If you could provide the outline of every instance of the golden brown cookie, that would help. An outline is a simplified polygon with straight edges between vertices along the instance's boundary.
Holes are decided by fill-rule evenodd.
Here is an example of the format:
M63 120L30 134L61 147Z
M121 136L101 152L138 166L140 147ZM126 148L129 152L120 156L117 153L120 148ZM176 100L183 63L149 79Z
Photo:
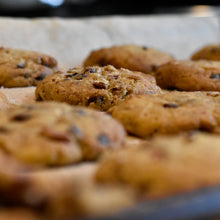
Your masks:
M14 185L7 186L6 190L1 191L2 189L0 184L0 190L1 200L3 197L5 201L10 204L16 203L24 207L30 207L35 210L41 210L43 215L47 217L47 219L70 219L81 216L95 216L111 214L128 207L134 204L135 200L133 189L119 185L115 186L108 186L94 182L93 178L96 168L95 164L84 163L77 166L68 166L61 168L57 168L41 170L36 172L16 173L13 174ZM2 179L0 175L0 181ZM12 186L17 186L16 188Z
M220 174L218 170L220 163L219 159L220 155L220 136L211 134L201 133L190 133L190 134L174 136L159 136L152 140L150 144L136 148L122 148L115 151L108 155L100 164L96 173L96 178L99 182L110 183L121 183L128 184L139 190L141 193L140 195L146 198L157 198L199 189L204 187L216 185L220 183Z
M219 115L220 111L219 92L182 92L174 91L169 93L150 95L141 95L130 99L116 106L112 107L109 111L115 119L121 122L129 133L141 137L148 137L154 134L160 133L167 134L172 134L190 130L200 129L212 132L219 132L220 119Z
M220 62L215 61L207 61L201 60L199 61L173 61L160 66L156 71L156 75L155 73L157 84L164 89L174 89L186 91L220 91Z
M61 73L52 75L46 78L37 86L36 91L36 96L37 100L53 100L57 101L66 102L73 105L79 105L92 107L104 111L117 104L135 95L148 93L152 94L161 92L160 88L156 85L154 77L138 72L132 72L128 70L124 69L116 69L112 66L99 67L95 66L94 67L76 68L71 69L66 73Z
M200 49L193 54L191 58L193 60L202 60L200 59L209 60L220 61L220 44L214 44L212 45L208 45Z
M94 110L81 107L73 107L63 103L47 102L19 107L5 111L0 111L0 149L1 149L19 160L32 164L47 165L60 165L76 163L82 160L95 160L106 148L119 147L124 140L125 136L124 128L117 122L108 115Z
M54 58L47 55L41 54L37 52L21 50L7 48L1 47L0 50L0 86L9 87L18 87L35 86L47 76L54 73L57 69L57 62Z
M129 69L135 71L139 71L145 73L150 73L155 70L155 68L169 61L174 60L170 55L164 52L152 48L144 47L146 46L127 45L124 45L120 46L114 46L109 48L105 48L93 51L89 55L84 62L84 66L89 66L96 65L103 66L108 65L112 65L116 67L117 68L121 68L121 67Z

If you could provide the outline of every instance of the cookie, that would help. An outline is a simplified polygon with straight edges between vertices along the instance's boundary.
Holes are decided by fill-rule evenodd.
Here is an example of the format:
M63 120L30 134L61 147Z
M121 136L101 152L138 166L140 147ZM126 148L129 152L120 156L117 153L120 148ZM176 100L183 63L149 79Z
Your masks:
M39 83L36 89L36 100L53 100L62 102L66 102L72 105L76 105L87 106L98 109L104 111L117 104L133 96L138 94L155 93L160 93L161 89L156 85L154 76L144 74L139 72L132 72L126 69L116 69L112 66L108 66L102 67L92 66L94 67L76 68L70 69L69 72L56 74L49 76Z
M84 164L86 163L75 166L68 166L61 168L45 169L41 171L25 173L22 174L18 173L14 174L14 186L22 186L25 182L27 187L16 187L16 197L14 196L9 197L6 195L14 193L14 188L7 187L7 191L0 192L1 197L10 204L17 202L20 206L31 208L42 212L41 214L47 217L46 219L71 219L75 217L95 216L111 214L128 207L134 204L135 200L133 189L119 185L115 186L108 186L94 182L93 178L96 168L95 164ZM0 189L1 191L1 184Z
M155 49L146 47L146 46L127 45L123 45L121 46L114 46L109 48L105 48L93 51L89 55L84 62L84 66L89 66L96 65L103 66L108 65L112 65L117 68L121 68L121 67L129 69L135 71L139 71L145 73L150 73L156 69L154 68L156 68L161 65L172 60L174 60L173 57L166 53Z
M150 95L141 95L130 99L118 105L111 108L109 112L114 118L121 122L129 133L141 137L149 137L155 134L161 133L164 134L172 134L190 130L205 130L211 132L217 132L219 129L220 121L219 112L220 114L219 105L220 93L216 92L182 92L174 91L169 93Z
M0 86L9 87L20 87L35 86L47 76L54 73L57 69L57 62L54 58L47 55L41 54L37 52L21 50L7 48L1 47L0 50Z
M185 91L220 91L220 62L215 61L207 61L202 60L198 61L176 61L170 62L160 66L156 71L155 77L156 77L157 84L161 87L165 89L175 89Z
M220 183L220 176L218 169L220 163L219 159L220 155L220 139L219 135L208 134L199 132L200 133L172 136L159 136L152 140L151 143L135 148L123 148L115 151L107 157L103 159L98 168L96 174L96 178L98 182L113 184L122 183L130 185L139 191L141 196L148 199L159 198L203 188L204 187L216 185Z
M95 160L105 149L113 147L118 147L123 143L125 136L124 128L117 122L108 115L94 110L81 107L73 107L63 103L47 102L30 105L22 106L5 111L0 111L0 148L17 159L32 164L38 164L43 166L54 165L60 165L76 163L82 160Z
M193 54L191 58L193 60L202 60L200 59L209 60L220 61L220 44L214 44L212 45L208 45L200 49Z

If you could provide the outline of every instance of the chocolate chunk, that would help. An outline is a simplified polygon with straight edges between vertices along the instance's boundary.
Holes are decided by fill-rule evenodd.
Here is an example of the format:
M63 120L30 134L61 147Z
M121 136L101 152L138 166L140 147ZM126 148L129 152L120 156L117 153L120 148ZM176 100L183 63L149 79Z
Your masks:
M145 46L142 46L143 51L144 50L147 50L149 48Z
M220 74L216 73L212 73L209 78L214 79L220 79Z
M94 88L99 89L106 89L106 84L102 82L94 82L93 84Z
M46 76L46 74L44 73L42 73L38 76L34 78L38 81L42 81Z
M72 73L74 74L68 74L64 76L67 78L73 77L79 74L77 73Z
M110 145L110 141L109 137L105 134L100 134L98 137L98 139L99 143L100 143L104 146L109 146Z
M12 117L13 122L14 121L19 121L20 122L29 120L31 117L29 114L19 114Z
M166 103L162 105L164 106L162 107L169 108L178 108L179 106L177 104L173 103Z
M25 64L26 63L22 62L16 66L18 67L17 68L25 69L23 68L25 68Z
M71 130L76 136L80 138L83 137L83 134L81 130L76 126L72 126L71 129Z

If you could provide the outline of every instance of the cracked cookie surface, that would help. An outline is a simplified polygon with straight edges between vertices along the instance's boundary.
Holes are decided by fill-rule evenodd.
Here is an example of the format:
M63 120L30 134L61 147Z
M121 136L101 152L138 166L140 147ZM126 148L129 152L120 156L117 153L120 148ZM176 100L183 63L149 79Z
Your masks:
M144 74L139 72L133 72L126 69L117 69L112 66L99 67L95 66L94 67L76 68L71 69L66 73L61 73L52 75L43 80L36 88L36 96L37 100L53 100L62 102L66 102L73 105L79 105L92 107L103 111L107 110L111 107L135 95L148 93L152 94L161 92L161 90L156 84L154 76Z
M21 50L1 47L0 50L0 86L9 87L20 87L35 86L42 80L47 76L54 73L57 69L57 62L54 58L47 55L32 51Z

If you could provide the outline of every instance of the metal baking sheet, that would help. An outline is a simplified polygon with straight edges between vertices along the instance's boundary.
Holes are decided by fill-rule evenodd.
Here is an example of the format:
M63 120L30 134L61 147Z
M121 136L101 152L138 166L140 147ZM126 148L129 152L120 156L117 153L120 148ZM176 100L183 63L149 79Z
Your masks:
M95 218L97 220L120 220L124 219L129 220L209 220L213 219L220 218L220 186L216 186L214 187L204 188L200 190L195 191L158 200L148 201L138 204L130 209L123 211L111 216Z

